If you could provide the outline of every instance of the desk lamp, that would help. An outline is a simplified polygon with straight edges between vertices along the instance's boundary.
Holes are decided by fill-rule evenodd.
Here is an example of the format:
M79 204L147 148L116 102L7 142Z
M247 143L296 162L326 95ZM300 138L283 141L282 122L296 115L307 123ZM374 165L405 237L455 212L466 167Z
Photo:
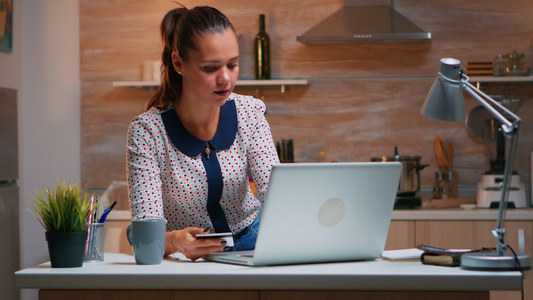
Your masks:
M458 121L466 118L463 94L464 90L475 99L493 116L500 122L504 135L508 141L508 150L501 189L501 195L496 228L490 233L497 241L496 251L464 254L461 259L461 269L494 271L523 270L532 268L529 255L519 254L506 252L508 245L504 240L505 233L504 224L511 178L515 155L519 129L521 119L505 107L469 83L469 78L462 71L459 60L451 58L442 58L440 70L428 94L421 112L425 117L442 121Z

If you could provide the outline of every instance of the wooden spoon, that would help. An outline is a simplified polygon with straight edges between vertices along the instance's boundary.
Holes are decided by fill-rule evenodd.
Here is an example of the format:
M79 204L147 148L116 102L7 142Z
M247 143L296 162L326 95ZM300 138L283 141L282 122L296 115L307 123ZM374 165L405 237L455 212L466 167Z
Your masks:
M452 143L447 143L446 148L446 153L448 165L448 168L450 172L453 172L454 169L453 164L454 149Z
M446 157L444 153L444 147L442 139L440 137L436 137L434 141L434 149L440 172L447 172L448 168L448 162Z

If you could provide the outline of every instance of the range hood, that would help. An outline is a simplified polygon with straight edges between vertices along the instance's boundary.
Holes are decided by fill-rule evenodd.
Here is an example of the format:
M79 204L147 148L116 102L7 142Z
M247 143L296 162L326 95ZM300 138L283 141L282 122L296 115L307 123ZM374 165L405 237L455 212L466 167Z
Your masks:
M297 37L297 41L312 44L335 44L358 43L395 42L422 42L431 40L431 32L425 32L394 9L390 0L344 0L344 6L340 9L303 34Z

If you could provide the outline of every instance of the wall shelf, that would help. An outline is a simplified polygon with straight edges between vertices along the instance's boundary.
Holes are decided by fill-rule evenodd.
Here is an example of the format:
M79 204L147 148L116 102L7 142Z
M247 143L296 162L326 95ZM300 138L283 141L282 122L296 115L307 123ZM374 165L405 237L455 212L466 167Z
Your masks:
M468 78L470 82L477 82L481 83L488 82L533 82L533 76L472 76Z
M287 86L308 85L308 79L271 79L269 80L237 80L236 86L254 86L258 87L263 86L280 86L282 94L285 92L285 87ZM152 88L157 87L160 83L157 81L113 81L112 85L116 87L129 87L146 88L144 87Z

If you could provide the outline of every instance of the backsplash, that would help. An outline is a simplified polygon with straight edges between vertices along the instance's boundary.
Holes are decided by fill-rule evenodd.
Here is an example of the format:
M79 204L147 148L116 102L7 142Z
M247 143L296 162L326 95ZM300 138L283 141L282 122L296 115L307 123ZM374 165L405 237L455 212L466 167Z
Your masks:
M392 155L396 145L401 155L418 155L422 157L421 163L431 165L421 171L421 185L431 185L437 165L433 149L433 139L439 135L445 143L452 142L455 148L455 167L459 175L459 184L470 186L477 183L488 166L485 146L469 136L464 122L445 123L427 119L420 115L420 110L439 67L440 57L454 57L461 60L465 68L468 60L492 60L497 54L525 50L531 38L533 2L524 0L473 0L467 4L440 0L421 3L415 0L394 1L395 8L433 36L433 41L426 43L331 45L308 45L297 42L296 37L342 6L342 0L309 0L304 3L296 0L251 2L223 0L215 1L179 1L186 6L214 5L229 17L238 32L241 50L241 79L251 79L253 75L252 39L256 32L258 15L265 12L272 45L272 78L307 78L309 85L287 87L283 94L278 87L236 87L236 92L261 97L267 105L267 116L275 140L294 139L294 155L297 162L318 161L320 151L326 152L328 161L369 161L373 156ZM143 60L157 60L161 50L158 27L162 16L176 5L169 1L124 0L118 4L104 0L80 0L80 26L82 97L82 182L94 188L105 188L114 180L125 180L125 150L127 128L132 117L140 113L152 94L150 88L112 87L112 80L141 80ZM489 94L519 95L523 100L517 114L523 118L515 167L526 184L530 184L530 161L533 148L533 81L524 83L486 83L479 86ZM467 113L478 104L465 94ZM504 22L511 17L514 22Z

